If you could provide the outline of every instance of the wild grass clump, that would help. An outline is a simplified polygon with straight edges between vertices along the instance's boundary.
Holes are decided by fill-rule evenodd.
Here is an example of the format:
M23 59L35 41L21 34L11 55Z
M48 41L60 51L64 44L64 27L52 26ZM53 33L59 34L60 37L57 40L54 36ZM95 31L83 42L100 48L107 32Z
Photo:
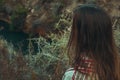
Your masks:
M0 40L0 80L61 80L63 75L65 71L68 66L68 58L66 52L66 45L68 40L69 34L70 33L65 33L65 34L58 38L58 35L52 34L49 37L52 39L51 42L42 37L30 39L28 40L33 40L37 43L38 47L38 52L34 55L33 56L32 51L29 45L29 53L28 53L25 55L22 54L22 52L15 51L14 48L13 46L12 48L12 44L8 44L5 40L1 39Z
M35 71L39 76L39 77L43 78L40 80L61 80L65 70L66 70L66 69L68 65L68 58L66 52L66 44L68 40L68 33L65 33L64 35L59 38L58 37L57 35L52 34L48 37L51 37L52 41L52 42L47 41L46 39L42 37L31 39L32 40L36 40L36 41L38 45L39 52L35 55L31 55L31 53L25 56L29 63L28 63L30 67L34 70L35 70Z
M114 30L114 33L115 41L119 51L119 55L120 53L120 31L118 30Z

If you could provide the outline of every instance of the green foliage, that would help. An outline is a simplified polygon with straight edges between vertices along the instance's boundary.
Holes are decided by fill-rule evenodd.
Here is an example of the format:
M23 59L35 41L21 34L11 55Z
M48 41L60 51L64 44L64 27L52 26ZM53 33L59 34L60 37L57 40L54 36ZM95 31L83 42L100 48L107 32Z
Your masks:
M120 31L118 30L114 30L114 35L116 44L120 49Z
M3 8L5 0L0 0L0 12Z
M19 4L17 5L16 5L13 11L13 14L11 16L11 23L10 30L12 31L22 29L22 28L24 25L26 18L28 10L28 9L23 6L24 5Z
M32 70L28 67L26 63L27 63L25 59L19 52L15 53L12 46L5 41L6 40L0 39L0 69L1 67L0 72L0 80L35 80L37 79L32 79Z
M0 0L0 6L2 6L4 4L5 0Z
M6 52L7 56L6 55L4 59L1 60L6 61L6 59L8 59L7 62L8 61L12 64L10 65L8 64L11 69L12 66L12 69L16 68L19 64L20 65L19 68L16 69L16 72L18 74L22 77L22 79L23 80L23 79L28 80L30 80L31 77L31 80L36 80L37 77L37 79L38 80L39 80L38 78L40 78L40 80L56 80L61 80L63 74L66 69L68 61L68 58L66 54L66 45L68 40L69 34L69 32L66 32L65 34L58 39L58 35L54 35L54 34L49 35L50 38L52 38L52 42L51 43L44 38L42 37L29 39L30 41L34 40L38 44L38 48L39 52L35 55L32 55L32 52L31 47L35 47L33 46L29 46L29 54L28 54L24 56L23 56L18 52L15 51L13 47L9 47L12 45L6 43L4 40L0 41L1 42L1 46L5 46L7 48L8 52ZM9 80L11 80L13 78L13 80L15 80L15 79L16 76L16 80L17 79L21 77L15 75L15 72L14 72L15 70L13 70L13 73L8 72L9 76L10 74L15 76L15 77L11 77ZM19 74L19 69L22 69L21 73ZM10 68L5 67L4 69L8 69L7 70ZM2 80L8 79L4 78L6 77L2 78ZM8 56L10 58L7 58ZM32 71L33 73L33 74L31 73ZM25 68L26 70L23 69ZM30 69L31 71L28 70ZM27 79L26 77L27 75Z
M11 21L12 21L10 25L10 31L13 31L14 29L14 25L13 20L18 16L14 14L11 16Z
M29 11L27 10L29 9L25 8L26 7L20 4L19 4L15 6L15 12L18 14L25 14Z
M65 34L60 38L58 39L57 35L52 34L48 37L51 37L52 41L52 43L47 42L45 38L41 37L35 39L31 39L31 40L35 40L38 44L39 53L38 51L37 55L31 55L31 53L28 54L30 55L26 55L26 58L29 62L29 66L31 66L33 70L35 70L37 74L41 74L43 80L52 80L56 80L56 77L55 76L57 76L56 73L57 67L59 71L58 73L57 71L58 75L57 79L58 80L61 80L63 73L67 66L68 58L66 54L66 46L68 39L68 37L66 37L70 34L67 33ZM30 47L29 49L31 49ZM55 77L55 79L53 78ZM59 65L60 64L62 65Z

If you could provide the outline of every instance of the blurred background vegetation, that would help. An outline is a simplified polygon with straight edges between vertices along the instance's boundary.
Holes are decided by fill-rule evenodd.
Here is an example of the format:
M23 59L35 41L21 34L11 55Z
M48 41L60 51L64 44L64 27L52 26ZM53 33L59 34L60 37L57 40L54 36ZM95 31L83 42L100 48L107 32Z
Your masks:
M79 4L91 3L99 5L105 9L111 16L111 17L113 24L113 29L116 42L117 46L120 52L120 1L118 0L0 0L0 52L0 80L61 80L63 75L65 71L69 66L68 61L69 60L66 53L66 47L69 36L71 24L72 22L72 12L75 6Z

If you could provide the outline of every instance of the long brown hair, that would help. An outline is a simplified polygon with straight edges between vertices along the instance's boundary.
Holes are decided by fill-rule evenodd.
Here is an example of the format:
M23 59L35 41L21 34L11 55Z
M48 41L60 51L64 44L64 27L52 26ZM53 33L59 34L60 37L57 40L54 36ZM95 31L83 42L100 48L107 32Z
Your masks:
M95 74L97 74L98 79L101 80L120 80L119 67L119 62L117 49L115 44L113 36L112 23L110 17L106 12L106 11L101 8L98 6L91 4L85 4L83 5L77 6L73 12L73 22L72 26L71 33L68 45L68 52L71 62L74 68L76 66L74 65L79 65L80 62L81 64L81 55L85 55L89 57L94 60L94 66Z

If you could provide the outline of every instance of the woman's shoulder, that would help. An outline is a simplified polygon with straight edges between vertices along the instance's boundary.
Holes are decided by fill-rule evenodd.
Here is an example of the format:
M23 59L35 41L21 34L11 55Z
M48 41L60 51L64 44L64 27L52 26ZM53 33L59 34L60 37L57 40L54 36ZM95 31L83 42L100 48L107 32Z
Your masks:
M62 80L72 80L72 77L75 71L74 68L70 68L65 71L67 72L65 72L63 77Z

